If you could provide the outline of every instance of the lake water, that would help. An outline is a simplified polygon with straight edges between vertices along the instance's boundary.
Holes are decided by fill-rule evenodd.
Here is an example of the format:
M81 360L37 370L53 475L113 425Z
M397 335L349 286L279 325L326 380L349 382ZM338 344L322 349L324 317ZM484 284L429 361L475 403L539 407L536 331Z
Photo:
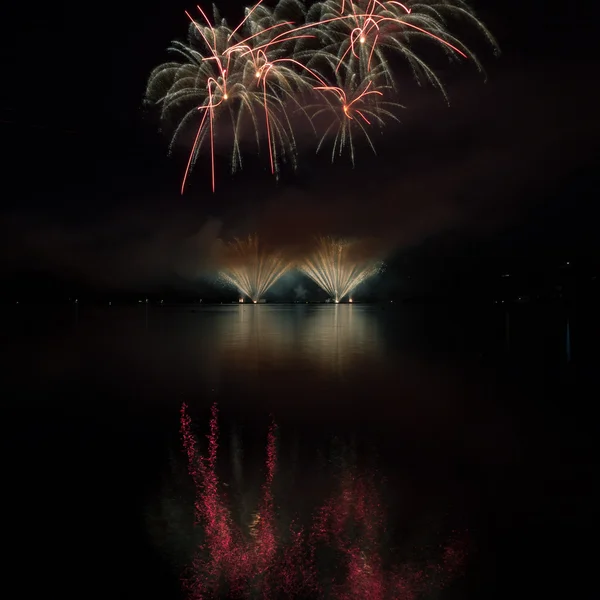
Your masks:
M400 531L434 526L443 515L450 525L470 529L479 547L464 578L446 593L447 597L501 597L534 594L549 570L561 563L564 575L573 557L547 544L575 544L588 506L585 496L586 475L591 472L589 410L584 390L593 389L596 354L590 350L594 329L581 325L592 318L553 307L497 307L400 306L390 305L261 305L88 307L84 306L4 308L4 357L3 430L16 488L15 506L37 515L28 546L51 536L64 537L64 558L73 574L68 586L84 587L89 579L102 578L97 590L119 585L118 597L177 597L179 585L148 524L168 478L168 457L179 448L179 409L185 401L200 432L207 430L210 405L219 403L224 447L233 428L240 433L257 474L270 415L279 423L281 454L299 448L301 488L309 489L320 456L326 456L333 437L351 443L386 475L390 484L390 511ZM49 580L59 585L65 573L53 567Z

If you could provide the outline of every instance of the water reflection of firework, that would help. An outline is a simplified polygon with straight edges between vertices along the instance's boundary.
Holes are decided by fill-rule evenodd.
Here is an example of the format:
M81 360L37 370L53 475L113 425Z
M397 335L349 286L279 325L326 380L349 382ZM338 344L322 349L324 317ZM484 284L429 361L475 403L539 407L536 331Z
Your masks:
M355 368L358 357L365 366L365 356L375 359L381 355L383 349L377 322L368 307L343 305L321 306L314 311L300 337L300 346L307 355L317 362L318 366L342 375L350 369Z
M382 263L370 257L362 257L356 244L345 240L328 237L322 237L317 240L317 250L300 264L300 269L324 290L337 303L355 289L367 279L380 271Z
M283 510L275 500L274 484L278 462L275 424L268 431L264 481L257 509L250 522L239 521L233 506L225 498L217 472L218 427L217 408L213 406L206 454L202 454L191 428L191 420L184 405L181 412L181 431L190 474L196 491L194 504L195 526L200 535L185 581L190 598L296 598L300 597L345 599L413 599L444 585L458 573L465 558L465 546L456 539L444 545L442 558L437 562L425 561L418 568L408 564L398 566L383 545L386 528L386 515L374 477L360 471L350 462L342 460L342 471L330 496L314 513L308 524L303 527L297 520L283 519Z
M266 305L257 310L242 303L227 309L237 312L237 317L217 320L218 331L210 352L210 358L202 361L203 368L218 372L237 374L264 370L268 375L268 380L272 382L279 371L296 375L304 369L318 369L325 377L334 373L342 375L356 368L375 368L385 349L374 307L344 304L308 306L304 305L286 306ZM266 393L252 390L254 379L244 383L245 393ZM307 391L315 382L306 381ZM300 319L304 326L297 326Z
M288 270L290 265L280 252L267 250L259 245L258 236L249 236L244 240L236 239L228 245L227 252L224 259L225 265L220 275L224 282L234 287L243 295L248 297L256 304L270 287Z

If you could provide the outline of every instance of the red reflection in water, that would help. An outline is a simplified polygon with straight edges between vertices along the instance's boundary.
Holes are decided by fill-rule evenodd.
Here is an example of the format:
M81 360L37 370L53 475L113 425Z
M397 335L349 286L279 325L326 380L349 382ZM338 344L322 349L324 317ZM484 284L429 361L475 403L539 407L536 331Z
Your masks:
M386 565L381 555L381 541L385 531L385 515L377 489L371 477L348 471L342 476L339 490L315 512L312 525L307 532L293 521L287 532L277 526L272 487L277 463L276 424L271 425L267 436L266 475L258 511L247 533L233 520L225 498L220 490L216 467L218 443L217 405L212 406L207 454L200 454L197 442L191 431L191 422L185 403L181 409L181 432L188 461L188 468L196 489L195 508L195 524L202 529L203 538L184 581L190 600L219 597L267 599L305 597L344 600L412 600L446 584L459 573L466 560L466 544L458 538L444 547L441 561L417 569L409 565L395 566Z

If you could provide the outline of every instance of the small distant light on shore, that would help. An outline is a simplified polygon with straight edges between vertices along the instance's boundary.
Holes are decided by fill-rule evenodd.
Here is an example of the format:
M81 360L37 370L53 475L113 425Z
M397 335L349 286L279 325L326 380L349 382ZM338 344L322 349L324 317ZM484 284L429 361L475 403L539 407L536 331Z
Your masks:
M349 303L353 303L353 299L351 298L349 298Z
M110 300L108 304L109 304L110 307L112 304L112 303Z

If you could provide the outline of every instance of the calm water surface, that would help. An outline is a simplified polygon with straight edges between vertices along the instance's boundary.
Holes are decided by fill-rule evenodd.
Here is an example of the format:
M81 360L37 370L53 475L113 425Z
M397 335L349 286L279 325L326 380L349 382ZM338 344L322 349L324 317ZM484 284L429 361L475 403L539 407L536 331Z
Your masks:
M403 523L449 513L478 533L479 561L455 597L501 597L521 575L523 591L536 589L535 579L551 564L550 556L528 565L518 536L541 552L554 534L560 537L578 526L566 517L582 511L584 492L578 487L590 465L584 416L587 410L580 389L596 355L582 352L592 335L590 328L577 326L583 318L554 308L514 307L509 315L503 309L353 305L240 305L167 307L144 305L125 307L11 307L3 311L4 393L2 399L4 432L20 493L31 500L41 490L55 490L48 499L54 515L48 530L72 537L67 560L85 564L80 551L102 554L85 525L92 515L106 530L101 543L110 545L109 536L122 535L123 543L110 550L113 562L105 583L122 578L122 597L176 595L173 576L150 544L144 514L161 489L168 454L178 446L178 411L184 400L200 426L206 420L211 403L219 402L224 430L236 426L259 456L270 412L280 425L282 446L298 444L309 473L315 457L335 436L354 441L365 454L377 451L377 461L395 487L396 520ZM499 583L504 568L512 573ZM37 465L33 481L28 468Z

